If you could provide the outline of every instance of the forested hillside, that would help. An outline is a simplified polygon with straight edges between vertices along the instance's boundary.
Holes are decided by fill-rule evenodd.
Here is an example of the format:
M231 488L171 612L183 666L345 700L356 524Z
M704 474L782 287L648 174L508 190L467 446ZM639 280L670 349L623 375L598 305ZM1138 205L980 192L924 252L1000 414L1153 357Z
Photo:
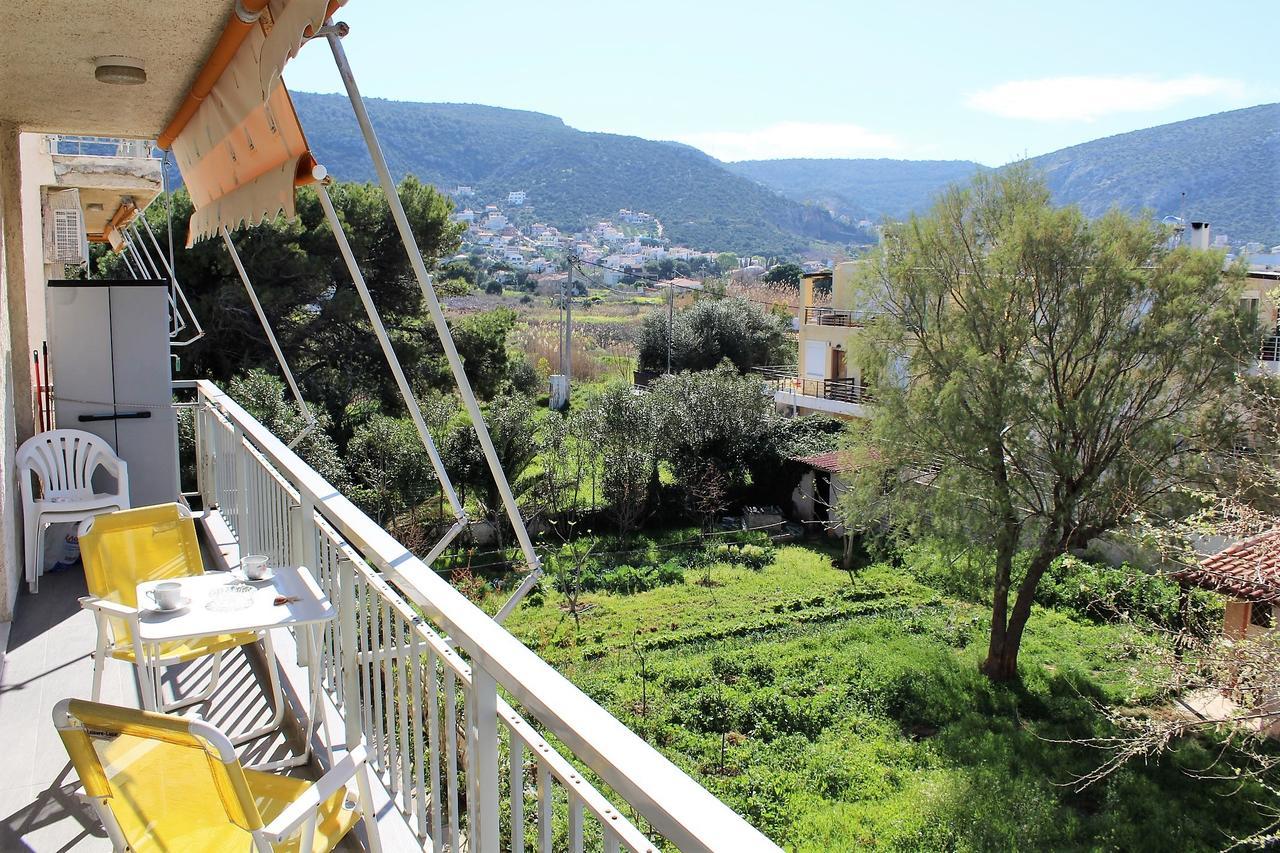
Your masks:
M587 133L570 128L557 118L537 113L466 104L429 104L367 99L369 109L395 177L411 173L446 190L463 183L475 187L482 200L503 200L509 190L526 190L537 217L561 228L580 228L594 218L611 215L625 207L653 213L663 222L668 238L697 248L768 254L802 251L813 239L845 243L858 236L818 207L801 205L725 169L718 161L691 147L611 134ZM374 174L349 105L343 96L294 93L294 100L314 151L335 176L348 180L369 180Z
M1114 205L1133 211L1151 208L1158 216L1182 214L1184 194L1188 218L1210 220L1216 233L1226 233L1235 239L1280 243L1280 103L1221 113L1104 138L1033 158L1032 163L1043 171L1056 201L1078 203L1088 215L1098 215Z

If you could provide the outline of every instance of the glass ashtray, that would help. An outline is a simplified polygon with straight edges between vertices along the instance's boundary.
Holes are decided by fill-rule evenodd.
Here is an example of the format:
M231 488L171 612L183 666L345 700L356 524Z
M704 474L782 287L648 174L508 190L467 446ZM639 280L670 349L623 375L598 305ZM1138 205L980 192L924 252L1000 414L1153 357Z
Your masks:
M255 589L247 584L241 583L233 583L215 589L206 605L207 610L218 612L229 612L243 610L252 606Z

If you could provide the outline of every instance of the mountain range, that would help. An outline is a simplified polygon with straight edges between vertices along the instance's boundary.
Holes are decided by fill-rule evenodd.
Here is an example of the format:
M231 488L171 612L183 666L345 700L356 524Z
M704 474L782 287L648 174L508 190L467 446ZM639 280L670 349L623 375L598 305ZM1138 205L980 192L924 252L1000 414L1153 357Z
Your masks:
M1159 217L1172 215L1211 222L1214 231L1242 240L1257 240L1269 244L1280 242L1280 104L1269 104L1182 121L1095 140L1029 159L1043 174L1057 203L1077 203L1087 215L1096 216L1115 206L1134 212L1147 209ZM726 167L798 201L817 203L836 213L856 219L896 218L924 209L937 189L987 168L971 161L938 161L794 159L733 162Z
M816 240L844 244L860 239L857 231L818 206L799 203L728 170L721 162L690 146L604 133L589 133L570 128L561 119L540 113L466 104L427 104L368 98L366 104L392 171L397 176L410 173L447 191L464 184L476 189L478 203L503 201L510 190L525 190L539 220L573 232L624 207L657 215L671 240L696 248L763 254L795 254ZM373 180L374 172L349 104L344 96L293 93L294 103L315 155L337 179Z
M459 184L475 187L478 203L502 202L510 190L525 190L537 219L573 231L626 207L657 215L671 240L697 248L772 255L799 254L818 242L841 244L868 241L868 232L849 223L901 217L924 209L938 190L988 167L970 161L850 160L782 160L724 163L688 145L576 130L552 115L478 105L417 103L368 98L366 103L394 175L411 173L448 191ZM1237 238L1280 244L1280 104L1268 104L1111 136L1033 158L1059 202L1078 204L1094 216L1113 206L1211 221L1215 231ZM314 153L337 179L372 180L374 172L349 105L344 96L292 93Z

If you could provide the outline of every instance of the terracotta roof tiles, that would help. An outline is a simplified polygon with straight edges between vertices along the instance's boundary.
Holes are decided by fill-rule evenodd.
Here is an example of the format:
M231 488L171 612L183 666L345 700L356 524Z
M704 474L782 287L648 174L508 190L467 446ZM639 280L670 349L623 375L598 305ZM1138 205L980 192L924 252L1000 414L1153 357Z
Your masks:
M1175 577L1185 583L1219 592L1243 600L1255 602L1280 602L1280 528L1241 541L1201 561L1198 568L1176 573Z

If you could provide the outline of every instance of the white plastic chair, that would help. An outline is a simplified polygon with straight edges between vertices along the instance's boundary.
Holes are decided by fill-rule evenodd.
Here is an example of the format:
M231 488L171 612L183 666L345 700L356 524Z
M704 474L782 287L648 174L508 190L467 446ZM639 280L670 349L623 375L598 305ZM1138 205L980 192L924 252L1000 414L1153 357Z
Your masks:
M38 592L38 580L43 571L45 525L64 522L79 522L103 513L130 508L126 463L118 457L103 438L81 430L57 429L40 433L27 440L17 451L15 461L19 472L24 514L25 549L25 576L32 594ZM97 493L93 492L93 477L100 467L116 480L115 492ZM39 498L33 486L33 475L39 482Z

